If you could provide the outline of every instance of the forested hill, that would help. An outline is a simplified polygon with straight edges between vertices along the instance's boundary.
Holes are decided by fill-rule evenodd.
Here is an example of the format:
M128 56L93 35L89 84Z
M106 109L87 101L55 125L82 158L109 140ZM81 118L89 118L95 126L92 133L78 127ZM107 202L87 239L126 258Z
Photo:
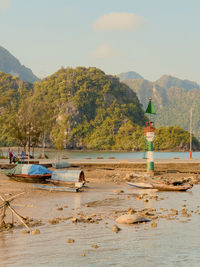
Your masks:
M46 137L46 142L50 146L55 146L58 148L86 148L105 149L120 148L125 149L124 145L130 149L133 149L133 142L126 143L127 134L130 138L135 128L144 126L145 120L145 116L140 103L136 95L127 85L120 83L118 78L107 75L99 69L95 68L89 68L80 67L73 69L74 68L61 69L52 75L39 82L34 83L33 88L21 81L22 86L18 87L19 79L6 74L2 74L8 83L0 83L0 92L5 95L5 100L0 106L1 114L1 133L0 138L3 145L16 144L16 140L19 145L25 146L29 139L31 146L35 146L40 143L44 132Z
M200 101L200 86L195 82L190 81L186 80L182 80L172 76L163 75L161 78L154 82L142 79L134 79L124 80L123 82L127 84L137 95L142 104L144 109L147 107L148 99L151 95L154 104L156 108L157 114L155 117L156 127L173 125L171 126L178 126L186 130L189 130L190 120L190 110L193 106L193 127L194 133L196 137L200 138L200 134L199 130L200 126L200 119L199 115L200 109L199 105Z
M20 103L22 103L23 99L26 99L32 89L32 84L21 80L17 77L4 73L0 71L0 144L3 145L17 144L16 135L15 135L17 130L16 128L17 122L15 117L19 111ZM26 121L26 117L23 118L21 117L18 119Z
M62 69L42 81L34 85L33 102L37 102L42 101L53 124L49 133L51 138L58 147L62 147L64 139L67 148L83 148L83 147L100 149L109 149L114 147L117 143L117 136L125 129L131 126L133 127L144 125L145 119L144 112L140 103L136 95L127 85L120 83L118 78L107 75L99 69L95 68L89 68L79 67L74 69L72 68Z
M40 80L33 74L32 70L26 67L20 63L18 59L13 56L10 52L1 46L0 47L0 71L10 74L14 76L17 76L22 80L33 83L34 82Z
M45 144L50 147L79 149L103 149L126 150L134 150L143 149L144 145L144 127L146 119L144 112L135 92L129 88L126 84L120 83L118 77L107 75L99 69L95 68L89 68L79 67L74 69L72 68L61 69L52 75L39 82L32 84L19 80L19 78L0 72L0 93L1 97L0 106L0 145L18 145L24 147L34 147L41 145L44 134L46 138ZM177 127L169 127L165 128L156 129L155 149L170 149L187 150L189 146L189 133ZM193 137L193 149L200 149L200 145L197 140Z

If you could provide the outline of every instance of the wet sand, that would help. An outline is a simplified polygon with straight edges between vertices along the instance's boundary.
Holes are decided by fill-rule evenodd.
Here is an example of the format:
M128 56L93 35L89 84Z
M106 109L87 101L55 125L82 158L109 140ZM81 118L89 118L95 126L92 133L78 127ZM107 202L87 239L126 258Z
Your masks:
M101 198L103 198L107 191L111 191L114 195L120 195L120 190L125 187L129 188L126 184L127 181L132 182L154 182L159 183L177 181L187 181L188 183L199 184L200 182L200 174L182 173L163 173L152 176L142 172L135 172L129 169L124 168L114 169L104 168L106 169L98 168L86 168L88 169L83 169L86 177L86 187L83 192L77 194L85 194L85 192L89 192L88 197L88 201L98 201L98 193L94 194L94 192L101 191ZM53 192L36 189L32 183L27 183L17 182L10 179L6 175L0 174L0 194L7 199L8 198L14 195L24 192L25 193L11 203L16 204L17 211L21 212L23 216L28 216L43 220L49 215L48 217L53 217L57 215L57 211L52 207L59 206L59 202L57 203L59 198L63 199L63 197L69 200L77 193L61 192ZM110 198L110 205L116 201L116 196L114 199ZM73 215L69 212L68 217ZM96 205L97 211L98 213L98 205ZM42 203L44 203L44 207L42 208Z
M118 169L84 168L87 186L82 193L49 192L35 189L34 184L11 181L6 175L0 175L0 194L6 198L24 191L26 193L12 202L12 206L23 216L28 216L36 221L41 220L41 224L30 228L40 230L40 235L22 235L22 228L15 217L17 227L10 231L0 233L0 255L2 266L32 266L36 265L57 266L113 266L134 266L130 260L141 266L154 266L162 263L162 266L177 266L177 260L181 261L181 266L186 266L193 261L197 264L199 252L197 245L198 241L191 232L191 228L198 233L199 229L198 222L200 211L200 206L196 198L199 193L199 186L197 185L188 192L158 192L154 190L135 190L126 185L125 181L137 182L186 180L198 184L200 180L199 174L183 173L163 173L151 176L124 168ZM114 220L124 214L134 214L136 212L150 219L150 223L128 226L117 224ZM183 247L181 238L183 234L187 246ZM115 232L114 225L118 226L122 231ZM11 220L10 213L6 219ZM164 264L167 259L169 265ZM176 235L176 240L172 241Z

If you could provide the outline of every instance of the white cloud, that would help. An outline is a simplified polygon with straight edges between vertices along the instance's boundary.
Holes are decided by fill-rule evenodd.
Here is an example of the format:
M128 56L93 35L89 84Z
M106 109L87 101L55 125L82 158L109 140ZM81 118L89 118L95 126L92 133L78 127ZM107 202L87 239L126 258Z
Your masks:
M10 7L10 0L0 0L0 10L7 9Z
M135 14L131 13L120 13L114 12L116 13L112 13L106 14L102 16L94 22L93 27L94 29L99 31L108 30L135 30L143 26L146 22L146 20L141 17L140 17Z
M102 44L102 45L98 47L90 53L90 56L93 58L97 58L101 59L106 58L118 57L122 55L122 54L114 49L113 48L113 47L107 44Z

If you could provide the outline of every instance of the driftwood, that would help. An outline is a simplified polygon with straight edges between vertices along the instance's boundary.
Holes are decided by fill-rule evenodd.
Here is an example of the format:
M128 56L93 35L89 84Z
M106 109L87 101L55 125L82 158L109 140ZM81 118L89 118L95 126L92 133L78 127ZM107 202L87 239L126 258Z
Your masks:
M19 220L28 230L30 232L31 230L25 222L23 217L16 212L10 205L10 202L17 198L20 195L24 194L24 192L21 193L16 195L6 200L0 195L0 199L4 202L0 205L1 210L0 227L0 229L4 228L5 224L6 225L4 220L6 216L6 209L8 208Z

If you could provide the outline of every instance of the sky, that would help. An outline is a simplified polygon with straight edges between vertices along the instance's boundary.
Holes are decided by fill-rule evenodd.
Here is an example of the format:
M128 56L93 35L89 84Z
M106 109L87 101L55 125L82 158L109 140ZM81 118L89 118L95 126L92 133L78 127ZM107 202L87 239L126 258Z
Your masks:
M200 0L103 0L99 1L95 0L0 0L0 45L8 50L24 65L30 68L40 78L50 75L62 67L90 66L99 68L108 74L118 74L122 72L135 71L148 80L155 81L165 74L175 76L182 79L188 79L200 83L200 18L199 14L200 6Z

